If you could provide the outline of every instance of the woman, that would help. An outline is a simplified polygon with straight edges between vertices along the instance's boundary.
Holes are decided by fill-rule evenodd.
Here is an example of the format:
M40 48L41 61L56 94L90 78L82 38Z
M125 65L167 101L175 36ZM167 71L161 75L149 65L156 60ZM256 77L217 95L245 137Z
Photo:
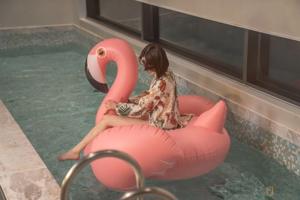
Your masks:
M144 69L153 77L149 90L146 91L137 96L129 98L128 103L119 103L112 101L108 101L106 104L107 111L114 110L117 115L112 115L106 114L98 124L74 147L72 149L58 157L59 160L75 160L80 158L80 151L100 133L105 129L116 126L122 126L142 124L146 125L147 124L158 127L162 129L172 129L184 127L192 117L192 115L180 115L178 107L176 87L176 84L174 76L172 72L168 70L169 63L165 51L157 44L151 43L143 49L139 57L140 63L144 65Z

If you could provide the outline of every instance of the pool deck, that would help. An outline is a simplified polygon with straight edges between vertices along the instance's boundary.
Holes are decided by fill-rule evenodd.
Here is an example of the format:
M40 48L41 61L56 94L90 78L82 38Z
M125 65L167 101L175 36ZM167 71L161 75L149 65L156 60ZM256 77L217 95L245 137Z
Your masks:
M0 184L3 190L7 200L23 200L28 199L49 200L58 200L59 198L60 188L56 181L42 160L21 129L1 100L0 101L0 173Z

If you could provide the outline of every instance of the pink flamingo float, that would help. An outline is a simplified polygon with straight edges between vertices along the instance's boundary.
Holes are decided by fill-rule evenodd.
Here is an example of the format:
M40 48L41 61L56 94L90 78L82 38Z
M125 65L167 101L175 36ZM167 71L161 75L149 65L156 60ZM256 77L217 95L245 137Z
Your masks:
M125 152L131 156L139 163L146 178L166 180L186 179L204 174L214 169L223 162L229 150L230 144L230 138L224 126L227 110L225 103L222 100L215 104L205 98L198 96L178 96L180 113L194 113L195 116L186 127L180 129L170 130L163 130L153 126L145 125L120 126L107 129L103 133L98 135L85 149L85 154L101 150L112 149ZM93 47L87 56L86 71L88 79L92 85L101 91L108 92L98 110L96 118L96 124L102 118L106 110L104 104L108 100L113 100L119 102L126 102L129 96L134 89L138 78L138 68L137 59L133 50L128 43L120 39L113 38L104 40ZM113 158L106 158L94 161L91 165L93 172L98 180L108 187L120 190L132 189L135 185L135 181L134 174L130 166L123 161ZM106 65L110 61L114 61L117 65L117 74L114 82L109 90L106 83L105 77Z

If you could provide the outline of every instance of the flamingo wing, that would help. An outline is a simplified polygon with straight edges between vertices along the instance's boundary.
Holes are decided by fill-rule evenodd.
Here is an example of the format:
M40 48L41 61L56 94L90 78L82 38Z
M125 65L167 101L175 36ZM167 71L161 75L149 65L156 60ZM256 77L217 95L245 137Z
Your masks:
M128 154L136 160L141 167L145 177L162 176L169 170L175 167L177 161L181 159L183 155L181 151L177 148L176 144L170 136L164 131L158 128L148 125L133 125L129 126L124 126L114 127L106 130L95 138L86 149L85 153L89 153L101 150L112 149L122 151ZM132 189L135 185L135 180L133 171L130 166L123 161L113 158L104 158L94 161L92 164L92 169L98 180L108 187L121 190Z

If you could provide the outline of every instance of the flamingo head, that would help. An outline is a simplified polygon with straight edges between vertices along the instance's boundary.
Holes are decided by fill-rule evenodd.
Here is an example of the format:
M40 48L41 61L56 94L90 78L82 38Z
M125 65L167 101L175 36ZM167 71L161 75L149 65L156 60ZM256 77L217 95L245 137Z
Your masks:
M87 58L86 65L85 69L86 75L90 83L99 91L107 93L109 89L106 80L106 73L107 63L111 61L115 62L117 66L117 73L113 83L110 88L110 95L113 95L116 101L120 101L122 99L126 99L134 89L138 78L138 66L136 56L134 51L128 42L121 39L116 38L112 38L103 40L94 46L90 51Z
M105 47L100 46L96 45L90 52L86 60L85 67L85 72L88 80L93 87L99 91L105 93L107 93L109 90L106 80L106 74L105 76L106 69L106 65L109 60L107 55L107 51Z

